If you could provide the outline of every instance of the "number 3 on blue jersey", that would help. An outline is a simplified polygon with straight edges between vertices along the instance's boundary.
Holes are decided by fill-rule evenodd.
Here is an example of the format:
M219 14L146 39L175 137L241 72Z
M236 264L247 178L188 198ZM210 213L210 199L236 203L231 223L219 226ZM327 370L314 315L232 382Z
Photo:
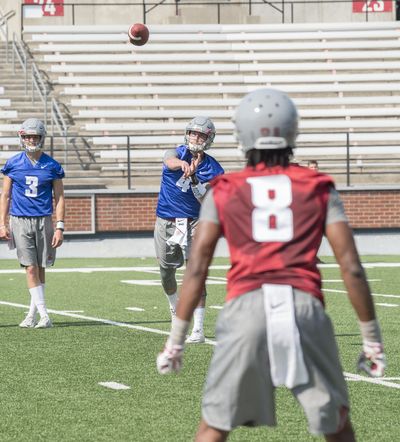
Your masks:
M285 175L274 175L276 176L256 177L248 178L247 181L251 187L251 195L254 208L252 214L252 231L253 239L258 242L274 242L272 241L285 242L290 241L293 237L293 213L289 206L292 202L292 187L290 179Z
M29 188L25 189L25 195L29 197L37 197L38 193L37 189L38 187L38 177L34 176L25 176L25 180L28 187Z

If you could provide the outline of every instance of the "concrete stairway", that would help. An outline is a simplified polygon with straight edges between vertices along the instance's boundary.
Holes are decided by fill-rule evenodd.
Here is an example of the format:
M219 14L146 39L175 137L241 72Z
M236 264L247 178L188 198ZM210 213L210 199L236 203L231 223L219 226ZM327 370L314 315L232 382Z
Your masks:
M7 151L19 151L18 143L1 143L4 138L16 137L18 128L21 122L29 118L37 118L46 121L48 136L46 143L45 150L53 155L64 167L67 171L66 187L84 187L81 182L90 181L90 187L104 187L102 180L98 179L99 171L95 166L90 168L92 161L85 152L79 152L74 148L70 149L70 154L66 158L64 139L55 133L55 138L51 137L51 101L49 97L46 119L44 105L37 92L32 96L31 63L28 63L28 73L27 77L18 60L13 67L11 50L9 45L8 64L6 60L6 50L5 43L1 41L0 46L0 86L4 88L4 94L0 98L10 100L10 106L2 107L2 111L16 111L17 113L15 117L0 120L0 153L0 167L4 164L7 158ZM69 123L71 132L74 131L71 119L66 108L61 105L64 120Z

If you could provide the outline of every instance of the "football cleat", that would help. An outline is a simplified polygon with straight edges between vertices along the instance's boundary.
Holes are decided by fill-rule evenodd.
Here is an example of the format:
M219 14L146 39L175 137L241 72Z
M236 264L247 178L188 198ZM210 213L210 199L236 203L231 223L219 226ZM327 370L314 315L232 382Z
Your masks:
M37 322L34 316L28 315L27 315L23 321L19 324L19 327L24 328L34 328L37 324Z
M199 343L203 343L205 342L205 338L203 330L193 330L190 336L186 339L186 343L190 343L194 344Z
M37 329L51 328L52 327L52 323L49 317L47 316L43 316L39 321L35 327Z
M386 367L386 359L385 355L383 351L383 345L380 343L373 343L364 341L363 346L363 351L359 357L357 364L358 370L363 371L372 377L381 377L384 375L384 371Z

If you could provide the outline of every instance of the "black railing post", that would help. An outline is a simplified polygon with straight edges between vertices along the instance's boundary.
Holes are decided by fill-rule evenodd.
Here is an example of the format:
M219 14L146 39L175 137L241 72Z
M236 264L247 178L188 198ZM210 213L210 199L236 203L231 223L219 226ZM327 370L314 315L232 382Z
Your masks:
M54 157L54 137L55 136L51 135L50 142L50 156L53 157Z
M127 171L128 175L127 179L128 185L128 190L131 190L131 172L130 153L130 137L128 134L127 139Z
M350 137L349 136L349 132L347 132L346 135L346 183L349 188L350 184L350 150L349 141Z
M220 4L218 1L217 6L217 14L218 24L220 24Z
M143 14L143 24L146 24L146 5L145 0L143 0L142 4Z
M73 2L72 7L72 25L75 25L75 5Z

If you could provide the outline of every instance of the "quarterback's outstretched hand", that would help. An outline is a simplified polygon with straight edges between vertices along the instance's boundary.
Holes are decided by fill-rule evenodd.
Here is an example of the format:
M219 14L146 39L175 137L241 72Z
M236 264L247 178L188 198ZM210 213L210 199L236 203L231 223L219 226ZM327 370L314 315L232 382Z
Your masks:
M173 372L179 372L182 366L183 345L171 345L168 339L163 351L157 355L157 369L160 374L167 374Z
M386 367L386 359L385 355L383 351L383 347L382 343L377 342L373 342L363 341L363 351L360 356L357 365L358 370L362 370L370 376L373 377L381 377L384 375L384 371Z

